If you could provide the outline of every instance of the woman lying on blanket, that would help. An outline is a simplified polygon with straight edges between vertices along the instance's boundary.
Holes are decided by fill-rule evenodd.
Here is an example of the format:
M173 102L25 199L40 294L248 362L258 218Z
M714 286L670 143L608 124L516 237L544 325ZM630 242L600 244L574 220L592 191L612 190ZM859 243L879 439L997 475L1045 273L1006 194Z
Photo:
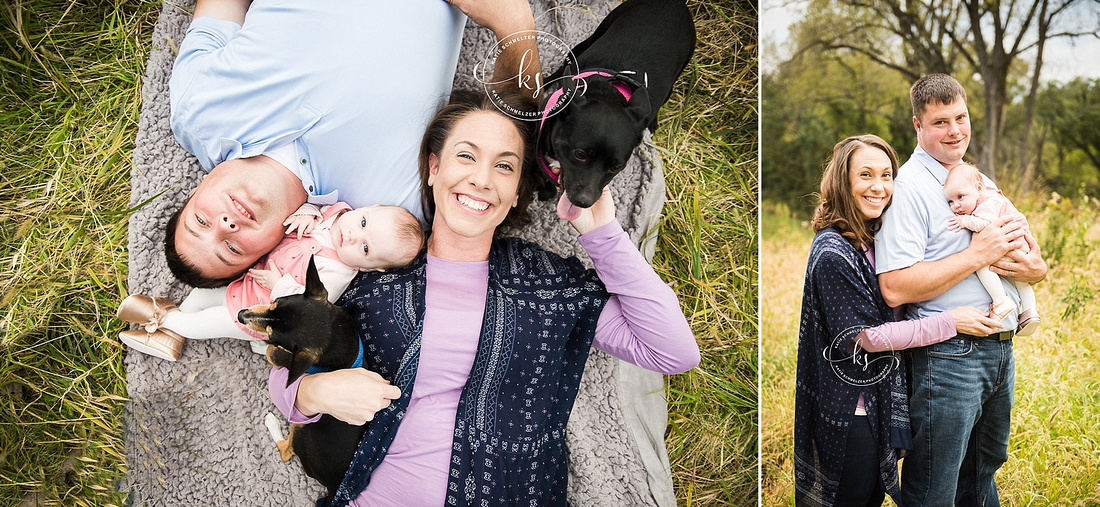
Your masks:
M836 145L822 177L820 201L811 223L816 234L809 255L803 297L797 361L794 438L796 488L795 501L798 506L881 505L887 492L896 499L898 494L898 449L912 449L904 368L898 350L935 344L954 337L957 332L984 335L997 331L1001 322L969 306L917 320L895 322L895 311L884 302L874 270L874 234L891 199L898 165L894 148L875 135L849 137Z
M336 498L337 504L370 505L519 504L565 505L568 468L565 452L566 425L591 345L637 365L669 374L687 371L699 362L699 350L674 293L649 266L616 220L609 192L572 222L596 269L586 270L577 258L564 259L523 240L497 237L501 228L523 226L538 176L533 167L532 124L503 116L482 92L456 92L429 124L421 146L419 161L424 209L433 226L425 249L411 266L381 273L361 273L338 302L354 315L368 344L367 367L306 375L288 386L286 369L273 369L268 383L272 398L292 423L309 423L325 412L354 425L372 421Z

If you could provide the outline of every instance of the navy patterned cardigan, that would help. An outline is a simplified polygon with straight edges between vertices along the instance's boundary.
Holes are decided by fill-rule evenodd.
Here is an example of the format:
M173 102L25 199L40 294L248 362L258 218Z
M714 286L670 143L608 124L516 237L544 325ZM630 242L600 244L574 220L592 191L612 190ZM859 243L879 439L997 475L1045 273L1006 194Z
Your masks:
M487 302L474 365L461 395L457 412L446 500L448 505L566 505L567 466L564 441L567 421L574 402L600 313L609 295L593 270L586 270L577 258L564 259L522 239L495 239L490 252ZM364 272L353 281L338 303L355 317L366 342L365 364L401 389L402 396L374 417L334 498L334 505L345 505L367 487L371 474L386 454L409 403L417 371L425 304L426 253L422 252L410 267L381 273Z
M861 330L894 321L894 314L881 295L875 272L866 256L854 247L833 227L820 230L813 240L808 261L802 303L797 358L794 441L796 504L800 506L833 506L844 461L847 437L859 396L863 395L868 418L878 445L879 476L886 491L898 501L898 449L912 449L905 378L901 355L896 352L871 353L855 349L854 340Z

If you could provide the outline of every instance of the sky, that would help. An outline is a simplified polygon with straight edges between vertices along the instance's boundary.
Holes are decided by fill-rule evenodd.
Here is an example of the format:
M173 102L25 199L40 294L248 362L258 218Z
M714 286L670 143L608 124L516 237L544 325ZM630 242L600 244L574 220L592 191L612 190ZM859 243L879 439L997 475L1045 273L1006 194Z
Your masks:
M1040 78L1044 81L1068 81L1076 77L1100 79L1100 40L1095 37L1078 37L1074 43L1064 37L1048 40L1044 54L1044 63ZM792 22L799 18L807 2L803 0L762 0L760 13L761 69L765 73L773 71L781 62L789 58L790 49L787 45L788 29ZM1092 0L1078 1L1075 12L1063 13L1064 17L1083 24L1089 23L1095 28L1100 18L1100 2ZM1035 52L1031 51L1023 55L1024 59L1033 60Z

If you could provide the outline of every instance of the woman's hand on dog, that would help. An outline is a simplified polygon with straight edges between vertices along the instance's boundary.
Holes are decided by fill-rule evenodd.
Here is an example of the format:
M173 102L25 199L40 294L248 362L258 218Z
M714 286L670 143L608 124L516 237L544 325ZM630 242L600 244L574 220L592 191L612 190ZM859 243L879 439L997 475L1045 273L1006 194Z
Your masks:
M601 197L590 207L586 209L581 209L579 216L570 222L573 227L581 234L585 234L615 220L615 205L609 189L605 187L602 192Z
M352 368L304 376L300 384L295 406L304 415L310 416L320 413L328 414L348 424L361 425L373 420L375 413L388 407L392 400L397 399L402 395L400 389L392 385L378 374L363 368Z

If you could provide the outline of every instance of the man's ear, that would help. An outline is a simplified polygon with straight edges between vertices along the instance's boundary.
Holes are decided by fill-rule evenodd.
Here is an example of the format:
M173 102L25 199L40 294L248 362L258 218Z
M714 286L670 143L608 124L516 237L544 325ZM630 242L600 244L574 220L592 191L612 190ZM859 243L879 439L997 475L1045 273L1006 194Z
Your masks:
M917 116L913 116L912 119L914 127L916 132L919 133L921 129L920 122Z

